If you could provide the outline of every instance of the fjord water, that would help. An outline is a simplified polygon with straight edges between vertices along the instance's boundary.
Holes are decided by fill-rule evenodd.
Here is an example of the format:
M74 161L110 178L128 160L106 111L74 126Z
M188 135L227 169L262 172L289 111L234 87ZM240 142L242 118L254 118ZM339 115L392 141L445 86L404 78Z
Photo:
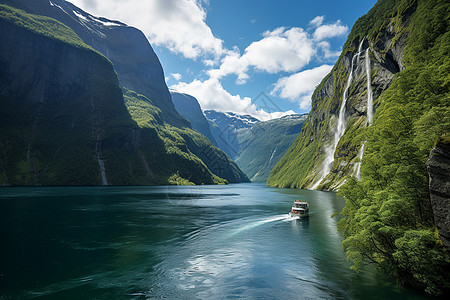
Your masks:
M157 298L180 299L221 299L225 298L282 299L420 299L420 296L398 287L388 278L369 266L358 274L350 270L341 246L342 238L331 215L344 207L344 200L333 193L314 191L267 188L261 184L236 184L227 186L163 187L98 187L0 188L0 298L89 299L136 299ZM295 198L309 201L311 213L309 219L293 220L286 216Z

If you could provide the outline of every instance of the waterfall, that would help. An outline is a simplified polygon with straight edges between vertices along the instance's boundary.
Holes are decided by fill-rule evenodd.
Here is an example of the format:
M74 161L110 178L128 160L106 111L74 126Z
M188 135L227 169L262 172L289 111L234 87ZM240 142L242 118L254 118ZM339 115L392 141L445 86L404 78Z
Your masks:
M361 41L358 48L358 51L356 55L357 55L357 66L359 65L360 59L360 55L362 51L362 47L365 37L361 40Z
M354 167L355 177L359 180L361 180L361 163L364 152L365 145L366 141L361 145L361 147L358 153L358 156L357 156L359 160L355 165Z
M324 178L328 175L331 170L334 160L334 154L336 150L338 144L345 131L346 125L346 104L348 96L348 92L353 79L353 74L355 57L359 63L359 57L361 53L361 49L363 44L364 38L363 38L360 43L358 48L358 52L352 57L350 71L346 86L343 94L341 107L340 108L336 129L334 133L334 137L332 146L325 149L326 156L323 165L322 174L318 181L314 183L311 189L316 189Z
M108 185L108 184L106 176L105 166L103 161L100 157L101 149L101 143L98 136L97 139L95 147L96 153L96 154L99 165L101 176L102 185Z
M371 79L371 69L369 53L369 47L368 47L365 52L365 62L367 82L367 110L368 126L372 125L373 121L373 95ZM355 164L354 168L355 176L358 180L361 180L361 163L364 152L366 140L361 146L360 150L358 153L358 157L359 161Z
M373 96L371 80L371 70L369 52L369 48L366 49L365 58L366 69L367 81L367 92L368 96L367 101L367 108L368 126L372 125L373 119Z

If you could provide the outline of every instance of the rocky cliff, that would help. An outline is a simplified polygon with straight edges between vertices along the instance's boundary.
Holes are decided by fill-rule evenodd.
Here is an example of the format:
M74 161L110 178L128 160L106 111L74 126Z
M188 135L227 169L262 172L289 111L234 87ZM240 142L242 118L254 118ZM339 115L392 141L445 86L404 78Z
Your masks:
M344 235L343 246L356 271L366 263L374 263L395 277L399 283L437 295L448 293L450 289L449 267L450 256L437 234L436 225L445 242L448 213L442 194L448 184L437 186L449 180L444 168L443 148L438 145L428 163L430 173L427 172L427 159L436 140L450 132L450 35L449 2L442 0L379 0L369 12L355 23L336 65L314 92L312 109L297 140L272 171L268 181L269 185L340 191L347 201L337 225Z
M450 140L448 137L439 140L431 153L427 163L429 178L429 186L432 209L433 209L434 219L441 240L448 250L450 250Z
M111 62L104 56L81 40L70 28L51 18L29 14L6 6L0 5L0 169L0 185L93 185L108 184L117 185L197 183L202 184L225 183L224 176L232 183L248 180L235 164L221 151L213 146L205 137L187 127L179 128L166 123L164 113L148 98L132 91L120 88L118 78ZM217 165L220 167L221 178L210 171Z
M0 2L23 10L29 13L46 16L58 20L72 29L85 43L101 53L111 61L119 77L120 85L143 95L152 100L155 105L160 108L165 122L178 127L190 127L189 123L179 115L172 103L169 91L165 83L163 70L159 60L145 36L141 31L133 27L128 26L122 22L94 16L63 0L32 0L0 0Z
M380 104L380 95L390 86L395 74L405 69L402 55L408 33L404 29L415 6L411 5L404 13L400 25L389 24L377 36L369 36L361 32L357 22L352 30L341 55L331 72L325 77L312 96L312 108L302 132L287 153L274 168L269 178L269 185L284 187L306 188L328 190L337 190L345 181L346 176L359 176L358 171L362 155L362 149L365 142L365 129L373 123L373 117Z

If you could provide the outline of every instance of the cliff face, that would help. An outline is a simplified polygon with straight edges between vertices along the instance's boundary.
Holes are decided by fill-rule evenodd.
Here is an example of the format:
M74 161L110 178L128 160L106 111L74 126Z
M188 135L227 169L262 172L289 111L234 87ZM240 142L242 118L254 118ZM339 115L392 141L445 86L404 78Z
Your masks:
M29 13L51 17L61 22L71 28L83 41L108 58L113 64L119 78L120 85L128 89L144 95L160 108L165 122L178 127L190 127L189 122L179 115L172 103L169 91L165 83L163 70L159 60L148 41L142 32L121 22L93 16L68 2L61 0L50 1L46 0L0 0L1 3L24 10Z
M102 184L123 185L196 183L201 184L225 183L224 179L212 173L213 163L220 165L223 176L233 182L247 181L246 177L233 162L229 160L223 152L216 148L203 136L189 128L178 128L166 123L163 112L147 97L119 87L119 81L110 61L85 43L69 28L53 19L30 14L2 5L0 23L0 185L98 185ZM209 154L203 161L200 157L205 153Z
M127 113L115 73L107 59L86 48L77 48L69 44L39 35L1 19L0 24L0 59L1 69L0 104L1 139L3 175L7 178L2 183L25 185L52 184L60 180L61 184L101 184L99 160L103 157L105 150L101 141L112 137L109 131L115 126L125 127L133 124L130 118L123 118Z
M450 250L450 142L448 141L440 140L432 151L427 163L429 178L429 186L431 202L434 216L434 220L439 233L440 238L447 250Z
M375 263L383 270L393 275L399 283L421 289L431 294L449 294L449 253L436 234L436 225L444 244L448 241L448 201L448 176L445 147L438 144L427 164L427 160L436 140L450 132L450 41L449 2L442 0L379 0L369 12L355 23L336 65L314 92L312 109L299 137L270 174L269 185L329 190L337 190L347 200L337 225L344 235L343 246L353 264L352 268L358 270L366 262Z
M405 46L408 33L404 30L414 5L405 14L401 26L388 25L377 37L357 36L351 34L340 57L330 74L325 77L312 96L312 108L302 132L285 155L274 168L269 177L268 184L273 186L317 189L326 190L337 190L345 181L346 176L359 176L360 163L365 142L364 132L373 122L373 116L380 104L379 96L390 86L395 74L404 69L402 52ZM357 23L352 32L359 31Z
M173 91L171 91L172 101L176 108L179 113L191 123L192 129L196 130L202 134L210 140L213 145L217 146L217 143L213 136L211 132L210 126L206 118L203 113L201 108L196 98L186 94Z

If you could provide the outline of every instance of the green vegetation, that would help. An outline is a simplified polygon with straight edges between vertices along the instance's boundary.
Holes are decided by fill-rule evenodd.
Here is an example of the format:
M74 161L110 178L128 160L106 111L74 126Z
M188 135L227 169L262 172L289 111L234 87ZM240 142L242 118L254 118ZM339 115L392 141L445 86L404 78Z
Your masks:
M47 17L27 13L22 10L10 7L10 6L0 4L0 18L8 22L32 32L76 47L93 51L98 52L83 42L76 34L73 30L57 20Z
M147 98L132 91L120 89L117 76L111 63L95 51L83 44L71 29L52 19L28 14L5 6L0 6L0 18L2 39L0 83L10 88L0 95L0 185L93 185L101 183L98 155L105 165L107 182L114 185L185 184L227 184L226 180L212 173L211 162L219 162L230 171L223 176L236 175L231 180L239 181L239 176L245 176L220 150L212 146L205 137L188 128L177 128L166 124L161 111ZM205 149L212 149L208 156L210 161L199 158ZM31 39L34 43L32 48L25 46Z
M129 90L123 89L125 104L133 120L145 131L150 131L156 133L156 138L160 141L159 150L161 156L157 159L152 159L150 166L159 172L167 175L167 181L171 184L224 184L228 182L212 173L200 158L190 150L192 143L200 144L205 147L214 147L204 136L191 129L187 128L180 129L163 122L160 109L153 105L153 103L146 97ZM155 143L152 147L156 147Z
M346 237L344 244L348 257L353 260L355 269L359 268L364 261L376 262L380 267L396 276L400 282L425 289L430 294L442 294L450 288L448 274L450 259L435 232L428 188L426 161L433 145L440 137L450 132L450 55L449 4L445 1L418 1L417 12L412 16L411 24L407 29L411 31L404 54L406 69L396 76L391 87L382 94L374 125L368 128L366 136L368 140L362 167L362 181L351 180L341 188L341 193L347 200L339 225Z
M421 289L431 294L438 295L450 291L449 280L450 257L438 237L431 209L426 162L432 148L437 140L444 141L448 139L450 130L450 32L449 28L450 4L443 0L400 0L396 1L380 0L369 13L356 22L344 47L344 51L332 71L315 91L313 98L313 107L300 135L286 154L271 172L268 183L275 186L302 187L309 185L320 167L324 156L323 149L331 139L331 128L336 125L330 115L337 113L344 85L348 74L343 67L344 56L351 57L360 40L365 37L374 45L384 45L387 31L391 37L391 46L380 50L381 60L390 55L389 51L401 37L408 35L402 57L405 69L395 75L391 84L375 101L376 112L373 125L367 128L363 121L364 117L348 118L346 131L337 147L333 167L322 188L330 188L330 182L348 181L340 189L340 194L346 198L346 204L338 224L345 237L343 245L356 271L366 263L375 263L382 269L396 277L399 283ZM358 181L352 177L351 165L363 141L367 141L362 162L362 180ZM350 107L366 94L357 94L357 86L366 83L355 78L351 87L348 102ZM323 92L326 87L332 87L332 93ZM373 70L373 77L378 70Z

